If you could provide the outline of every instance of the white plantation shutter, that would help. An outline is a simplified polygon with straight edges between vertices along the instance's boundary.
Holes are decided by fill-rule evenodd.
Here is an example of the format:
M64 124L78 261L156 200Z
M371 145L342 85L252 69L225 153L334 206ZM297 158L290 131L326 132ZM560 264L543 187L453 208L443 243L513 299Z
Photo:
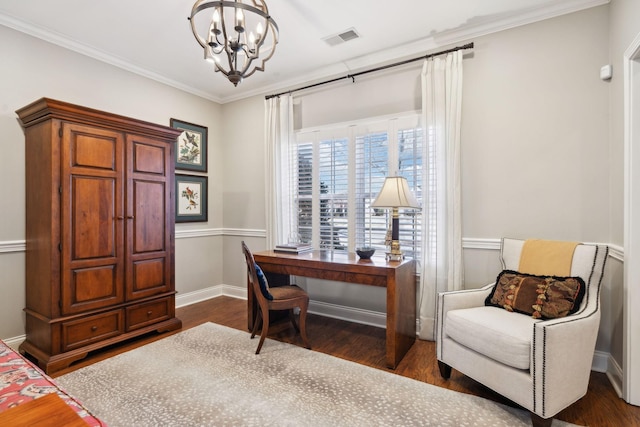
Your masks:
M396 131L397 141L398 165L398 175L406 178L410 188L418 201L422 206L422 191L421 187L422 183L423 161L422 156L423 134L422 130L418 128L416 123L414 126L401 128ZM406 210L400 217L400 233L399 237L401 247L405 255L418 259L421 246L421 231L422 219L426 216L415 210Z
M310 141L296 143L292 149L293 153L290 157L290 168L294 172L290 175L294 176L293 195L294 200L292 217L296 218L292 221L295 225L289 234L289 241L298 241L308 243L312 242L313 194L313 142Z
M356 148L355 153L356 187L355 196L356 203L355 240L355 247L369 246L381 250L385 250L385 239L388 226L388 212L384 209L376 209L369 207L382 187L384 181L389 172L389 141L387 129L383 131L373 131L356 137L355 144Z
M319 249L347 250L348 240L348 217L349 185L348 177L349 165L349 138L330 138L319 141L318 146L318 165L317 169L319 196L319 245Z
M356 247L369 246L375 247L381 255L385 249L385 239L390 221L389 209L372 209L370 205L382 187L385 177L396 174L406 177L417 198L421 200L420 188L422 168L422 132L419 126L419 116L411 114L401 118L370 120L351 125L342 125L298 132L292 148L290 176L295 176L293 200L294 229L291 234L299 236L301 241L312 243L315 248L339 251L353 251ZM410 256L416 256L420 245L421 229L421 216L419 212L401 212L400 225L401 248Z

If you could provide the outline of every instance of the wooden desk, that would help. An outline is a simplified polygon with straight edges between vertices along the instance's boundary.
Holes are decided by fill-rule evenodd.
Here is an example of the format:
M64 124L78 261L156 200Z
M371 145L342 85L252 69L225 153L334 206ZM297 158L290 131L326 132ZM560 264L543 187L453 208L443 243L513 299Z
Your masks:
M354 254L334 253L330 251L315 251L298 255L294 255L269 251L254 253L255 260L267 276L270 286L289 284L291 275L335 281L354 283L371 286L386 287L386 362L388 367L394 369L415 341L416 337L416 265L415 260L405 260L401 262L388 262L383 258L373 258L369 260L361 260ZM248 285L248 326L251 331L257 310L252 290Z

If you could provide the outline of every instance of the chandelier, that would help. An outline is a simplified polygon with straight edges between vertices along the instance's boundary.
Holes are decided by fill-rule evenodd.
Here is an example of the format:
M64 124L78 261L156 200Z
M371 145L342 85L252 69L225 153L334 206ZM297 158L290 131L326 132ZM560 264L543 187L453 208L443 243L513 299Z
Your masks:
M243 78L251 76L256 71L264 71L264 64L273 56L278 39L278 26L269 14L267 6L263 0L246 0L224 1L197 0L193 7L189 19L194 36L204 50L204 59L215 64L215 71L221 71L235 87L241 82Z

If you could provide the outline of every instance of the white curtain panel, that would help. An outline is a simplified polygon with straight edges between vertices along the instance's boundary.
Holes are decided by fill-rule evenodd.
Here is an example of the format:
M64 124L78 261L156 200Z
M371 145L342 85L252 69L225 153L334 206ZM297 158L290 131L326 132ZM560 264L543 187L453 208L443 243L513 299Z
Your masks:
M266 246L270 250L276 245L287 241L287 237L291 229L290 206L292 202L290 186L288 158L290 139L293 134L293 104L291 95L275 97L265 100L265 139L266 143L265 170Z
M419 338L434 341L437 296L439 292L461 289L463 280L462 255L460 179L460 142L462 83L463 79L462 66L462 50L445 55L425 60L421 76L422 80L422 120L424 132L424 150L425 172L423 176L423 208L424 224L422 232L422 257L420 264L420 302L419 311L420 323Z

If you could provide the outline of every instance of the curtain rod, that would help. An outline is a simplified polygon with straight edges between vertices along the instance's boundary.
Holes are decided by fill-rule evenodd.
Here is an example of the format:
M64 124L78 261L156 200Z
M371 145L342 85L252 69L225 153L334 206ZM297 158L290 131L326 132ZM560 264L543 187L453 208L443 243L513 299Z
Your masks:
M279 93L265 96L265 100L282 95L287 94L335 82L341 80L351 78L355 83L355 77L373 72L379 71L425 59L453 52L460 50L471 49L474 47L474 43L472 42L467 44L449 49L434 53L398 62L351 74L325 81Z

